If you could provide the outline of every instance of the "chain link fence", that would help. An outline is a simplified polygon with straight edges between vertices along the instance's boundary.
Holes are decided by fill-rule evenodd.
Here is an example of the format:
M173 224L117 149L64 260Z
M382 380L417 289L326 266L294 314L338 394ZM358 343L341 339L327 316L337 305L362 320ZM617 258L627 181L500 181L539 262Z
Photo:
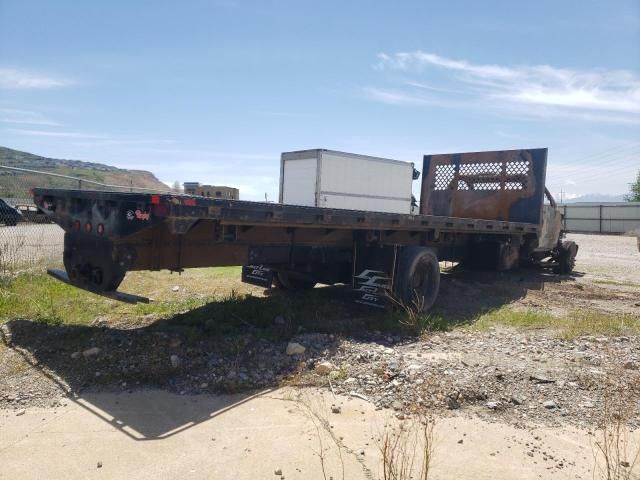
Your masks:
M50 221L33 203L32 189L36 187L110 191L162 193L166 191L137 187L133 185L111 185L83 178L14 167L0 166L0 275L3 275L61 265L64 240L64 231L58 226Z

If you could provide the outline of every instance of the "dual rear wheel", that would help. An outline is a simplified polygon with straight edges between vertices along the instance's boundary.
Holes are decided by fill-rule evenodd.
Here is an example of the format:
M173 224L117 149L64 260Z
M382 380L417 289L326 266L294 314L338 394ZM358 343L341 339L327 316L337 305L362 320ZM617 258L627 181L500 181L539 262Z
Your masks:
M394 300L404 308L409 308L417 312L427 312L433 305L438 295L440 283L440 272L438 260L435 250L425 247L406 247L401 249L396 271L393 292ZM317 283L293 272L279 271L274 275L273 285L280 289L292 291L301 291L313 289Z
M412 309L418 312L426 312L433 306L438 295L440 283L440 272L438 260L435 250L425 247L407 247L402 249L398 263L394 293L403 307Z

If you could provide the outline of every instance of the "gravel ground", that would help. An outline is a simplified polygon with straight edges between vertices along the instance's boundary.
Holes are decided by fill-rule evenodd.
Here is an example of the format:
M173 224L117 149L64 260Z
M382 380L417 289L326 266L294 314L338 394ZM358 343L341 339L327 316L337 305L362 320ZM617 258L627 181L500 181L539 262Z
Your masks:
M58 225L52 224L30 223L20 223L15 226L0 225L0 265L14 270L36 265L58 264L62 255L64 243L64 231Z
M576 242L579 246L579 253L577 258L576 269L584 272L588 279L597 280L611 280L621 282L631 282L640 285L640 251L637 238L633 236L626 236L574 234L568 234L567 238Z
M379 409L389 408L401 417L421 407L444 414L466 412L518 425L526 423L594 425L602 420L611 391L636 411L632 422L636 427L640 380L640 338L636 336L599 337L585 336L563 341L553 331L499 327L482 333L469 327L424 336L398 335L360 330L343 336L313 333L288 335L282 317L275 317L271 326L263 330L248 329L212 338L190 330L163 330L153 324L115 328L97 319L92 326L47 326L28 320L12 320L1 327L0 360L0 408L21 409L32 406L58 405L66 396L88 391L123 391L152 387L185 394L247 391L286 384L323 386L336 392L365 398ZM638 314L640 303L640 258L634 238L571 235L581 245L575 276L557 277L530 271L503 274L457 273L445 277L438 307L449 313L477 312L483 306L509 305L560 312L576 308L613 313Z

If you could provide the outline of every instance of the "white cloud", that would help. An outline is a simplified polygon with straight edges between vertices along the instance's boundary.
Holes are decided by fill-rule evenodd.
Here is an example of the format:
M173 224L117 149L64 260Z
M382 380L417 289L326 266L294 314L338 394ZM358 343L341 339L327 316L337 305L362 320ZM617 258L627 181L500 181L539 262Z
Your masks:
M72 81L24 71L10 68L0 68L0 89L47 89L65 87L72 85Z
M521 111L538 109L545 116L560 114L580 114L584 119L627 122L636 118L640 112L640 75L624 70L595 70L591 71L561 68L545 65L531 65L509 66L474 64L464 60L456 60L421 51L391 54L379 53L379 62L375 69L399 71L413 79L402 83L403 91L378 90L369 97L389 104L388 98L412 98L411 102L395 102L417 104L425 100L425 95L418 90L428 90L429 96L439 95L455 105L456 97L463 93L468 102L468 95L473 95L479 103L497 106L517 107ZM415 78L430 80L428 85L418 82ZM372 90L369 86L365 91Z
M75 137L83 140L86 139L89 141L77 141L71 142L72 145L80 147L95 147L118 146L129 146L134 147L148 145L171 144L175 142L171 140L139 139L118 139L105 136L98 136L79 134L77 135L84 135Z
M366 87L364 90L366 96L369 98L379 102L394 105L425 105L429 103L426 99L392 90L381 89L370 87Z
M104 135L86 134L87 133L75 132L56 131L42 130L18 129L8 129L8 131L14 134L30 136L56 137L65 138L90 139L108 139L109 137Z
M37 112L23 110L4 108L0 108L0 122L5 123L23 125L54 126L60 126L59 123L51 120L42 114Z

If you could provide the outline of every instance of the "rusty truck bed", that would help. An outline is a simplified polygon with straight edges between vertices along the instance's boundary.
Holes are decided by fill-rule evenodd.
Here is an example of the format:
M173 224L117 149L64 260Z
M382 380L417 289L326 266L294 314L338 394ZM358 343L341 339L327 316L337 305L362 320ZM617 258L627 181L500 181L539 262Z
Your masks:
M439 260L491 259L498 269L513 268L523 253L527 258L537 246L541 233L546 149L425 157L421 214L417 215L314 207L220 199L174 194L130 193L36 188L33 195L36 205L65 230L64 264L69 280L75 285L99 292L114 292L128 270L179 270L187 268L242 265L257 272L268 270L277 273L280 283L294 289L293 282L311 284L355 283L367 272L385 272L393 285L398 258L426 248ZM272 278L271 273L265 277L264 286L270 287Z

